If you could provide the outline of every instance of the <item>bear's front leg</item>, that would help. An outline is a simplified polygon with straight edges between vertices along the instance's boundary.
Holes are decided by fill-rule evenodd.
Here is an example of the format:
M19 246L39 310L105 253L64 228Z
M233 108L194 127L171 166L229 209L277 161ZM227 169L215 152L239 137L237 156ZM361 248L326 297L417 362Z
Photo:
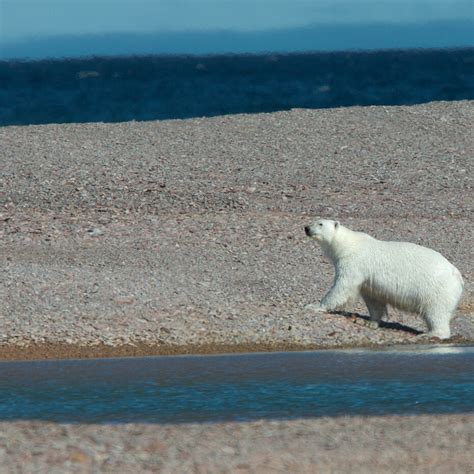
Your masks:
M323 298L319 304L309 304L304 308L316 312L325 312L337 310L338 308L342 307L350 300L355 298L359 292L359 281L352 275L338 273L331 288Z

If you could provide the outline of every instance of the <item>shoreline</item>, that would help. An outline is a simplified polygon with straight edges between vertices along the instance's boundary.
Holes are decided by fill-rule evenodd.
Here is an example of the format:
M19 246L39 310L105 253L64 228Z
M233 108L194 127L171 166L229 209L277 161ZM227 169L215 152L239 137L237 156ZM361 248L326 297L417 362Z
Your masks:
M375 350L394 349L401 349L407 347L421 347L447 345L473 345L473 341L459 337L454 337L445 341L435 340L425 340L418 343L410 342L377 344L363 342L348 344L303 344L287 342L227 343L214 343L171 345L162 345L142 343L112 346L103 344L91 345L60 343L46 343L26 345L15 345L9 344L0 346L0 362L13 361L68 360L115 358L166 356L175 356L222 355L252 353L346 350L355 349Z

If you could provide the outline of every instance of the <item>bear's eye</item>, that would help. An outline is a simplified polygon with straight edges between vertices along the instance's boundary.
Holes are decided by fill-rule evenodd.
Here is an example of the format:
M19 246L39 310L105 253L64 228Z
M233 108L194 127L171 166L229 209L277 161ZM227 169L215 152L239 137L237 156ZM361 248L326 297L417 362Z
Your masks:
M323 225L323 223L319 223L318 226L322 227Z

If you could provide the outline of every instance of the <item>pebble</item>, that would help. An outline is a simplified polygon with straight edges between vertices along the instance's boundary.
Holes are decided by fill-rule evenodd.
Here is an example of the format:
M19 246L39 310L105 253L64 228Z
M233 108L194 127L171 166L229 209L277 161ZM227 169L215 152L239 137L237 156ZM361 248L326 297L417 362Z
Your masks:
M95 228L89 228L87 231L88 234L93 237L96 237L102 234L104 232L101 229L97 228L93 227Z

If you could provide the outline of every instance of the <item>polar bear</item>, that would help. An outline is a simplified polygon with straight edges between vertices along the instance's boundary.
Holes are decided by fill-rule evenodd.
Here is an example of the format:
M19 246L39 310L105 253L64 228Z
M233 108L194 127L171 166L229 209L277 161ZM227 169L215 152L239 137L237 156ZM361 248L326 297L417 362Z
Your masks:
M371 327L378 327L381 320L387 313L387 305L403 310L420 314L425 320L429 330L426 335L443 339L450 338L450 320L461 297L464 283L461 275L457 268L436 251L409 242L387 241L378 240L365 233L353 231L333 220L320 219L305 228L305 233L318 242L324 252L331 260L335 268L335 278L332 287L318 304L310 304L305 308L318 312L324 312L334 310L344 305L347 301L361 296L368 307Z

